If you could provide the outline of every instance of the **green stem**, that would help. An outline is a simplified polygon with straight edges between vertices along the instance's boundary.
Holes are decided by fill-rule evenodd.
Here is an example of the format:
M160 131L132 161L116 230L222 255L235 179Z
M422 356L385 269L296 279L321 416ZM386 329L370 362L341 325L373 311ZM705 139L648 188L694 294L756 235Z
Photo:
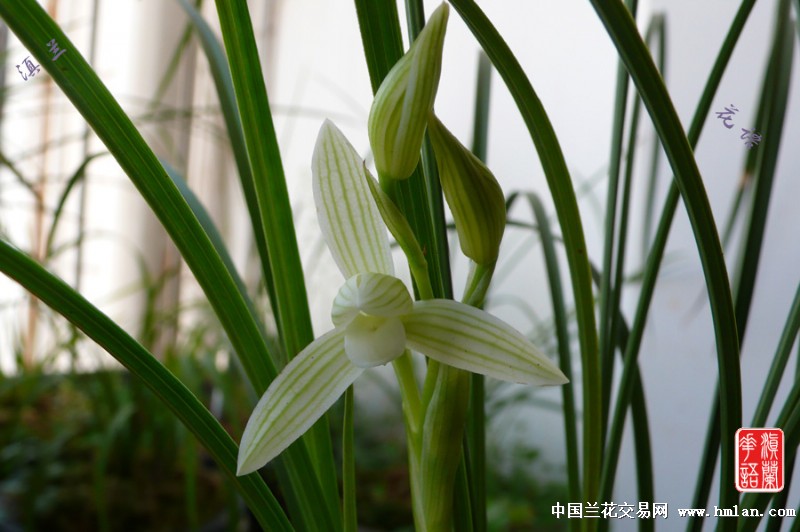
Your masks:
M488 526L487 519L486 462L486 423L485 400L485 376L474 373L471 377L470 398L465 443L465 457L472 514L471 522L475 532L485 532ZM488 130L492 65L485 52L479 51L478 65L471 151L483 162L487 162Z
M622 163L623 141L627 108L629 77L623 61L619 60L617 67L616 88L609 172L609 180L607 192L603 260L601 275L599 308L599 337L600 357L602 368L602 428L604 441L607 429L614 368L614 313L613 303L622 287L613 283L615 235L617 216L617 203L619 195L619 180ZM630 11L632 16L636 18L637 0L626 0L626 6ZM623 258L622 253L617 253L617 266Z
M422 437L420 467L424 516L424 530L450 530L453 525L454 488L459 467L463 460L462 443L469 405L471 373L431 361L425 389L432 389L426 408ZM472 263L463 300L468 305L479 306L485 298L495 265L480 265ZM457 498L462 505L469 502L469 496ZM467 504L462 511L471 513L471 507Z
M349 386L345 393L344 406L342 453L342 481L343 503L343 532L357 532L356 488L354 449L354 439L353 420L354 400L353 387Z
M567 314L561 282L561 274L550 224L541 201L536 194L530 192L527 196L539 231L547 272L553 307L553 314L558 342L559 366L570 382L561 387L565 430L566 457L569 495L571 501L581 501L580 484L580 465L578 453L577 419L575 405L573 377ZM577 530L579 526L578 520L570 520L570 530Z
M404 354L393 362L393 367L400 387L403 405L403 410L406 420L407 429L417 434L421 428L423 416L423 409L419 391L419 387L414 372L413 361L407 349Z
M422 503L424 515L424 527L420 530L449 532L452 528L453 519L454 487L459 464L462 460L462 441L466 418L469 395L470 373L442 364L438 370L436 384L426 414L422 432L421 467Z

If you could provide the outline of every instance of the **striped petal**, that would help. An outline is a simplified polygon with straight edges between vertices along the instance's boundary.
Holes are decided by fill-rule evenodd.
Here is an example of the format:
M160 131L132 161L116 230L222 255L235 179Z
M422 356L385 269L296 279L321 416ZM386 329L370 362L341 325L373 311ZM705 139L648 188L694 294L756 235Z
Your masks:
M414 302L414 311L404 319L408 347L439 362L458 368L512 382L539 385L552 385L565 384L568 380L554 363L547 358L525 337L507 324L486 312L464 304L449 300L428 300Z
M397 278L385 275L373 273L365 273L356 275L347 280L340 289L334 301L332 311L332 318L334 325L338 327L349 323L361 313L385 318L402 316L410 313L413 308L413 302L406 286Z
M309 429L335 402L363 371L352 364L344 351L344 330L337 328L317 339L298 354L275 379L258 403L247 424L241 441L238 459L237 475L243 475L257 470L277 456Z
M392 275L394 271L386 231L367 185L366 170L362 160L349 142L333 123L327 119L320 130L314 152L312 167L314 196L319 222L326 242L340 270L346 279L363 272L376 272Z

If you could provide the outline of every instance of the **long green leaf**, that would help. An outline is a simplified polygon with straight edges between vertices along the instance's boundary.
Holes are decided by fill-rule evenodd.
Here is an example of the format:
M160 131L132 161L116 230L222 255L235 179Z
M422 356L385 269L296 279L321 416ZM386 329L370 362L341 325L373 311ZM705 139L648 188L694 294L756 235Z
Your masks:
M789 20L790 5L788 0L781 0L776 18L778 27L774 40L773 46L762 89L762 107L758 113L766 122L762 124L757 124L767 141L753 149L759 150L755 168L755 186L744 244L741 249L739 276L736 283L736 314L742 342L748 320L760 258L782 134L783 126L785 120L791 75L794 42Z
M274 283L274 310L286 357L292 358L312 341L313 337L302 265L300 261L290 203L274 126L247 2L243 0L217 0L216 4L226 50L229 60L235 93L252 172L262 225L264 229ZM321 527L337 531L341 526L341 510L338 500L338 485L327 421L324 416L294 448L307 444L317 478L303 477L291 465L286 472L297 477L293 483L296 487L300 481L316 492L316 496L298 495L295 502L304 508L293 515ZM319 500L323 502L324 512L320 512ZM296 468L300 464L292 459Z
M578 451L577 423L571 362L569 327L561 280L561 274L550 224L541 201L536 194L529 193L527 197L535 218L541 240L553 308L553 315L558 343L559 366L565 375L571 382L562 386L562 411L564 416L565 432L566 459L570 500L581 500L580 485L580 467ZM571 530L576 530L579 523L576 519L570 522Z
M655 212L655 206L656 186L661 150L659 139L655 136L652 141L651 145L646 194L642 232L642 263L645 262L652 237L652 228ZM666 76L666 39L667 30L665 16L662 14L654 16L649 27L646 42L650 42L649 35L658 34L658 65L663 77Z
M736 300L735 310L738 327L739 343L743 341L749 314L765 221L766 213L782 126L783 118L773 116L778 108L780 114L784 114L788 87L788 74L791 63L791 48L786 52L786 46L792 47L790 28L782 23L788 16L789 3L784 1L779 4L777 20L778 30L775 34L771 54L757 115L760 119L766 119L771 130L770 135L775 137L776 144L758 152L758 158L751 150L746 159L744 174L749 181L751 175L756 175L757 191L753 198L754 207L764 208L764 212L753 212L749 219L745 244L748 251L742 256L735 286ZM712 408L702 462L693 504L704 505L708 497L721 434L719 424L721 397L718 395ZM743 11L752 7L744 2L731 28L733 33ZM700 518L694 517L692 525L694 530L699 530L701 525ZM789 64L785 63L788 54ZM779 71L786 68L786 72Z
M769 413L791 353L791 349L798 335L800 328L800 284L799 284L790 310L772 363L755 412L751 426L756 427L765 426Z
M613 335L611 348L619 344L623 366L622 376L618 388L618 398L607 434L600 491L601 501L611 496L625 423L627 410L629 403L634 413L633 417L637 462L641 500L651 500L644 495L652 492L652 468L646 410L637 416L635 412L638 407L644 409L643 397L644 393L638 371L632 360L626 361L625 352L630 334L621 313L620 306L628 228L634 161L637 150L636 140L638 136L641 99L637 95L634 102L626 149L623 193L618 230L616 258L614 278L609 296L612 300L610 304L613 314L608 317L611 322L609 326ZM646 40L649 44L654 35L660 34L660 45L659 70L663 72L664 60L663 46L665 39L663 35L663 17L655 17L648 28ZM652 522L643 519L641 529L652 529ZM607 530L606 522L601 522L600 530ZM631 394L631 401L625 399Z
M629 13L621 2L591 0L637 86L663 144L685 203L702 263L709 295L716 339L720 380L720 392L722 448L722 459L720 489L720 507L732 507L740 500L735 489L734 452L734 433L741 425L741 384L738 336L729 280L713 215L691 148L663 81ZM726 521L720 524L726 529L732 526Z
M608 422L608 416L614 369L614 312L612 308L615 300L615 295L621 291L621 287L613 284L616 227L617 219L617 203L619 195L619 181L622 164L622 153L628 95L629 79L623 63L620 59L617 66L616 86L611 141L611 146L605 216L603 261L601 273L599 308L599 341L602 378L602 413L603 419L602 430L605 438ZM625 5L635 20L638 2L634 0L626 0ZM618 253L617 269L620 260L624 259L624 253ZM625 226L620 220L620 231L624 230Z
M256 316L249 309L231 274L225 267L213 245L177 188L165 172L158 160L113 97L68 38L34 0L14 0L0 3L0 15L45 68L101 139L159 218L199 282L221 322L253 386L258 393L263 392L277 373ZM292 484L297 492L307 494L296 498L306 500L324 500L306 450L297 446L286 458L292 465L286 468L294 474ZM66 51L56 62L52 61L47 44L52 38ZM308 515L312 519L320 519L319 512Z
M236 487L261 525L267 530L292 530L285 515L260 476L256 474L239 477L235 475L238 450L236 445L217 420L184 385L146 350L110 319L63 282L48 272L32 259L5 242L0 241L0 271L9 276L47 305L61 314L114 357L161 399L164 404L177 416L208 450Z
M773 46L762 89L761 106L757 114L765 121L757 124L769 143L762 146L755 163L755 186L746 239L741 251L741 267L737 287L737 316L741 324L742 336L749 315L769 208L769 204L786 113L792 68L794 37L790 22L790 5L788 0L783 0L778 6L776 18L778 29L774 37ZM798 306L796 301L789 316L777 351L768 375L754 419L756 426L763 426L777 387L783 375L792 339L797 335ZM795 450L787 453L787 462L794 462ZM785 492L775 499L775 505L786 497Z
M505 42L483 12L473 0L453 0L452 5L457 10L490 58L512 94L537 150L555 205L564 240L575 300L583 369L584 456L583 499L591 501L596 500L598 488L602 445L601 436L601 388L597 333L595 320L590 267L587 258L585 239L575 193L560 145L542 104L522 68ZM590 528L597 525L586 523Z
M265 231L276 291L276 317L287 357L291 358L313 339L305 286L285 179L261 66L246 2L240 0L218 1L217 6L226 51L229 59L235 93L255 187L263 230Z
M664 203L658 226L644 270L639 298L631 330L631 336L627 344L625 359L638 356L644 329L663 257L669 233L680 196L676 182L673 180ZM755 0L743 0L718 54L698 104L689 129L688 138L691 145L696 145L706 120L713 99L736 44L754 5ZM716 444L711 445L701 461L703 469L699 477L698 485L693 501L693 506L699 507L705 505L714 469L714 459L719 439L717 435ZM691 525L693 530L699 530L702 523L702 517L695 517ZM620 394L620 400L631 401L630 395ZM714 422L713 426L719 429L719 422Z
M53 251L53 243L65 204L71 192L76 184L84 178L86 170L90 162L100 156L107 154L104 152L90 155L85 158L76 170L67 180L56 204L53 214L52 220L49 231L48 229L44 257L50 257Z
M275 292L265 234L259 210L254 181L247 154L247 149L236 104L236 99L228 63L221 45L207 23L188 0L177 0L189 16L209 64L211 74L219 100L223 119L224 119L249 215L256 247L260 258L263 278L273 309L275 308Z
M472 516L472 524L474 532L484 532L488 527L486 479L486 428L485 395L485 376L474 373L471 377L470 403L467 421L465 459L467 470ZM479 53L473 125L473 140L471 150L481 161L486 162L487 158L489 111L492 66L485 53Z
M68 38L34 0L11 0L0 3L0 14L22 42L40 62L95 131L151 207L175 242L213 306L255 388L259 390L265 389L276 373L275 368L271 365L267 347L257 324L257 318L249 312L243 298L207 236L189 207L157 159L121 108ZM66 51L56 62L52 61L47 44L52 38Z
M629 366L624 356L630 337L630 331L621 313L617 309L616 324L616 341L623 364L623 378L630 378L630 383L620 382L618 396L629 392L631 397L629 403L632 421L638 493L640 501L652 501L655 497L651 442L645 394L638 365ZM603 470L601 478L600 499L605 500L611 499L611 484L618 457L619 442L613 444L612 440L617 433L621 437L624 424L626 406L622 406L618 400L609 433L608 449L603 462ZM639 527L641 531L654 530L653 520L641 520ZM603 520L600 526L601 531L607 529ZM595 279L599 281L599 275L594 275ZM617 451L612 451L616 444Z

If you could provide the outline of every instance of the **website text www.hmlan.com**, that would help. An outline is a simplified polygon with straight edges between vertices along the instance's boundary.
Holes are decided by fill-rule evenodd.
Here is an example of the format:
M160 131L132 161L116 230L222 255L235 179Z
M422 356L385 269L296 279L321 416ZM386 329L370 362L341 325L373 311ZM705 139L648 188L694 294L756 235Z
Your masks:
M765 512L756 508L740 508L737 504L732 508L721 508L714 506L713 510L708 510L704 508L680 508L676 510L680 517L763 517L767 516L772 517L796 517L796 510L791 508L786 509L782 508L771 508Z
M666 503L645 502L631 503L626 502L622 503L607 502L599 503L570 503L564 504L557 502L551 509L551 514L558 519L584 519L588 518L625 520L626 519L665 519L676 516L681 517L732 517L736 518L757 517L796 517L796 510L791 508L773 508L766 510L761 510L757 508L747 508L736 505L731 508L722 508L715 506L710 510L703 508L680 508L676 510Z

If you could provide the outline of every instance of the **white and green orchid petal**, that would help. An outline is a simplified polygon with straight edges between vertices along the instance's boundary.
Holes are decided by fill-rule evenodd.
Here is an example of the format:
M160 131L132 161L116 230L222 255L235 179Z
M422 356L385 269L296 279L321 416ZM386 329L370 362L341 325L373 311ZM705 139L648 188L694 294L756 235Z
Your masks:
M332 320L337 327L347 324L360 314L364 314L386 318L402 316L411 312L413 308L413 301L405 285L398 278L376 273L362 273L349 278L340 289L334 301L332 311Z
M346 279L361 272L376 272L392 275L394 271L386 231L368 188L366 170L362 160L349 142L333 123L326 119L320 130L314 151L312 167L314 197L320 225L326 242L339 268Z
M363 371L351 363L344 350L344 329L334 329L313 342L298 354L275 379L257 404L248 422L242 437L238 458L237 475L243 475L255 471L277 456L309 429L335 402Z
M347 325L345 335L345 349L347 356L354 365L361 368L367 368L385 364L397 358L404 352L406 345L406 338L405 331L402 321L398 318L387 318L360 314Z
M414 302L414 311L403 319L409 348L447 365L511 382L539 385L554 385L563 384L569 381L554 363L547 358L523 335L501 320L479 309L455 301L438 299Z

